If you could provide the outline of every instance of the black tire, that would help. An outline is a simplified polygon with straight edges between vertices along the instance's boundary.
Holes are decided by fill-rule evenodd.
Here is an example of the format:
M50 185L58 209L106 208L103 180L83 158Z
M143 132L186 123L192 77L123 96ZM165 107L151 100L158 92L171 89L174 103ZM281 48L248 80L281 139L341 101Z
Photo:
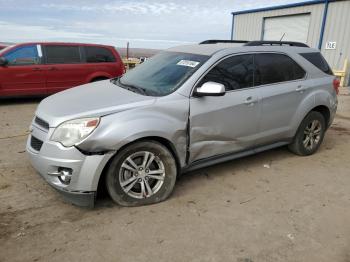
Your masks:
M319 148L323 141L326 129L326 124L324 116L320 113L315 111L311 111L303 120L300 125L292 143L288 146L290 151L298 155L302 156L306 156L314 154ZM310 133L309 131L311 126L314 121L320 125L320 129L318 142L313 144L313 146L310 145L310 138L308 143L304 144L307 140L306 141L308 135L305 133ZM316 132L312 137L316 138Z
M176 181L177 169L175 160L171 152L163 145L155 141L142 141L130 145L123 149L115 156L110 165L106 175L106 185L108 193L114 202L123 206L139 206L157 203L166 200L172 192ZM157 183L157 181L162 181L163 183L158 188L153 195L147 196L142 196L145 198L137 198L128 194L136 194L137 186L139 186L141 190L141 183L146 183L144 176L142 182L136 182L135 185L127 194L121 185L121 179L125 177L125 174L129 175L129 179L133 177L142 176L122 167L124 161L127 161L127 158L144 152L148 152L155 155L155 159L152 163L152 165L157 165L157 161L163 165L165 171L163 180L153 180L151 178L147 178L148 186L152 183ZM143 175L148 177L145 170ZM150 167L148 172L152 171ZM127 185L133 184L131 183Z

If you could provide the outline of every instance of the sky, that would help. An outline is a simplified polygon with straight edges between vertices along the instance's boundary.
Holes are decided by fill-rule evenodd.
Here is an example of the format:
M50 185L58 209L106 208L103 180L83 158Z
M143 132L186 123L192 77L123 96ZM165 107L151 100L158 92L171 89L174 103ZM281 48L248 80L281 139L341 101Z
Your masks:
M231 12L236 11L299 2L303 0L247 0L243 1L235 0L140 0L41 0L0 0L0 42L56 41L97 43L113 45L119 47L125 47L128 40L131 47L162 49L177 45L194 43L209 39L229 39L231 28Z

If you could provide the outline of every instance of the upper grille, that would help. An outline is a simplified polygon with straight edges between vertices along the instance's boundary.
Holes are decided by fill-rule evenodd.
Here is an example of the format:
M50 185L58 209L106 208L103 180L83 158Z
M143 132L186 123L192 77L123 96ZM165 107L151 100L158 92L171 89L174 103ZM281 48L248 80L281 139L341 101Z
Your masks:
M41 147L42 147L43 141L40 140L33 136L31 136L31 142L30 140L31 147L37 151L40 151Z
M35 117L35 118L34 122L38 125L42 127L47 130L49 129L49 124L45 121L38 117Z

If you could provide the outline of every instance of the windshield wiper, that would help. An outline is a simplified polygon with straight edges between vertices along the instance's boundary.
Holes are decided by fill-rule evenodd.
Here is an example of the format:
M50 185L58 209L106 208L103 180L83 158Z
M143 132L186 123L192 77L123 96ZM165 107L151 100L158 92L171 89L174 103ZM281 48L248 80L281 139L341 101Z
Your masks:
M117 85L130 91L142 94L148 96L147 90L144 88L138 86L122 83L120 80L120 78L116 78L111 80L112 83Z

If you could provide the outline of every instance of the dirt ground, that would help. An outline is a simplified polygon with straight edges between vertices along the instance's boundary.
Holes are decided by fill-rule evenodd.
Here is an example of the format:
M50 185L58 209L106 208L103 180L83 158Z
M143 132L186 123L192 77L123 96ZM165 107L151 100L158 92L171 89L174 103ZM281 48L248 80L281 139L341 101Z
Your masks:
M240 262L267 261L350 261L350 96L344 90L339 97L339 108L335 122L326 135L324 143L317 154L309 157L298 157L288 152L286 148L280 148L197 171L180 178L170 199L160 204L134 208L126 208L115 205L106 196L98 198L95 210L84 209L65 203L59 195L37 175L30 165L25 152L26 133L39 99L0 102L0 261L194 261L236 261Z

